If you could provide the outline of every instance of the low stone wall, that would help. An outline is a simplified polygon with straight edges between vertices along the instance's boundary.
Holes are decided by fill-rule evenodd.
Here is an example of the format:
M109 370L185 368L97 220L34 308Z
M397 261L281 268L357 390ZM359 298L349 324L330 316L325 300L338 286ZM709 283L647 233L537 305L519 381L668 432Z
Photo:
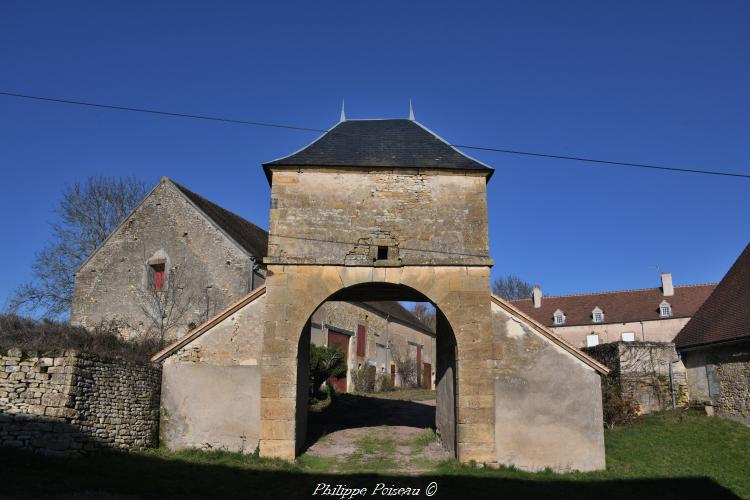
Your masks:
M587 353L611 369L609 380L620 385L623 395L633 399L638 403L641 413L665 410L672 407L672 392L677 406L684 406L688 404L688 387L685 367L678 357L673 343L647 342L613 342L582 349ZM672 368L671 381L670 385L670 363Z
M17 348L2 353L0 372L0 447L16 447L49 454L79 453L100 448L132 448L158 446L159 405L161 370L151 366L129 363L119 360L106 360L92 354L69 351L40 355L34 352L23 352Z

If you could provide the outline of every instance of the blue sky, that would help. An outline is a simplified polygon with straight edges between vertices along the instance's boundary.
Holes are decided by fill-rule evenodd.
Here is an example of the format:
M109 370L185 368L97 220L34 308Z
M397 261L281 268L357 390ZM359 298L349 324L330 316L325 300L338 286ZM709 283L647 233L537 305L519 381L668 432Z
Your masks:
M405 117L412 97L417 119L452 143L526 150L750 173L750 29L750 2L394 2L124 2L5 2L0 3L0 90L116 104L326 128L337 122L342 97L350 118ZM494 276L511 272L541 285L547 295L658 286L657 266L674 274L676 285L718 281L749 241L750 180L665 173L473 152L468 152L497 170L489 185L490 242ZM149 116L26 101L0 96L0 223L2 227L0 301L27 277L35 254L45 243L59 194L65 184L90 175L135 175L152 184L164 174L266 228L269 189L259 164L293 151L313 140L316 134Z

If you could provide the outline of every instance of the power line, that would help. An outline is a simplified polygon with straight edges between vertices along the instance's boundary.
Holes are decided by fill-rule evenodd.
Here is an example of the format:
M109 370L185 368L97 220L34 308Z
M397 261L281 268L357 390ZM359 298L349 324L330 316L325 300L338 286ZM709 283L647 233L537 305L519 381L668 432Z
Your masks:
M1 95L27 99L59 103L78 105L113 110L135 112L175 117L196 119L229 123L294 130L316 132L326 132L326 130L281 124L227 118L204 115L200 115L165 111L142 108L138 108L87 102L21 94L5 92L0 92Z
M24 94L0 91L0 95L39 101L59 103L113 110L143 113L166 116L264 127L311 132L325 133L329 130L316 128L266 122L236 119L206 115L172 112L160 110L113 105ZM670 166L607 160L583 157L525 151L469 145L449 144L454 147L506 154L572 161L637 168L676 172L750 179L750 174Z
M746 178L750 178L750 175L746 174L685 168L654 165L650 164L634 163L596 159L581 157L560 155L492 148L477 146L460 145L452 144L452 146L459 148L479 150L502 153L545 158L586 162L611 165L641 168L680 172Z

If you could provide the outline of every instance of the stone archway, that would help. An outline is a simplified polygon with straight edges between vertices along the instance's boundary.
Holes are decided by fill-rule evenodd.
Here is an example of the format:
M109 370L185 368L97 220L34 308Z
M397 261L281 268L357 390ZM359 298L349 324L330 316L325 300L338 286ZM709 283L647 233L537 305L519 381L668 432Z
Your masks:
M456 353L457 341L451 325L439 307L432 303L435 308L436 318L435 332L436 342L434 357L430 359L435 365L436 409L433 423L440 442L445 450L455 457L456 453ZM315 310L328 301L342 302L399 301L430 302L429 298L412 288L402 285L371 281L341 289L316 306ZM295 434L297 453L303 444L307 442L306 431L308 415L308 402L309 352L311 341L311 323L309 318L299 337L297 356L297 386Z
M300 445L302 422L298 422L301 414L297 405L298 387L306 378L297 368L299 337L312 313L323 302L341 291L367 283L374 289L380 284L403 287L414 290L430 300L442 313L443 319L452 330L456 341L456 454L460 461L495 462L494 423L494 403L491 320L488 267L456 266L417 266L387 267L304 265L269 265L267 280L267 308L261 367L261 409L260 454L264 456L293 459Z

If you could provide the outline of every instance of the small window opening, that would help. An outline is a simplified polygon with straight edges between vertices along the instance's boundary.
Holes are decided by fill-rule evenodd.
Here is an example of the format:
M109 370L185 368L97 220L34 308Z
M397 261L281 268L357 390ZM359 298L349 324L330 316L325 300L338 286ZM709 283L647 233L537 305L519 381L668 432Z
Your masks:
M158 263L150 265L153 275L153 285L156 290L160 290L164 288L165 267L165 263Z
M377 255L377 260L387 260L388 258L388 246L378 246Z

